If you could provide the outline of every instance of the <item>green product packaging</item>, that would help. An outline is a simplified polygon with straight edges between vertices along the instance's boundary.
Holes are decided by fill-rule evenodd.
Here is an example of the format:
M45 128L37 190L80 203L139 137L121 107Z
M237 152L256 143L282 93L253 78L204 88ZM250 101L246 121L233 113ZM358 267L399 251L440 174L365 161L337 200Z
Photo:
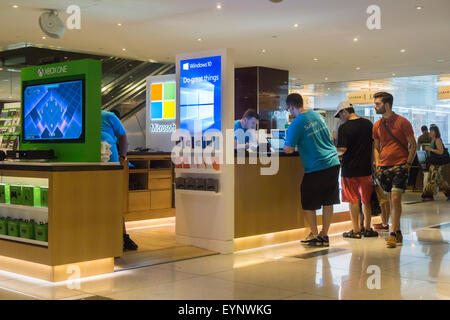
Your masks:
M34 204L34 187L32 186L22 186L22 204L28 206L33 206Z
M47 224L39 223L41 224L36 223L34 224L35 240L46 242L48 241L48 224L46 223Z
M6 204L10 204L10 186L11 185L7 184L5 186L5 202Z
M48 187L40 187L40 203L42 207L48 207Z
M0 218L0 235L7 235L7 219L5 218Z
M18 185L11 185L10 188L10 200L11 204L21 205L22 203L22 186Z
M6 185L4 184L0 184L0 203L5 203L6 201L5 193Z
M19 237L19 221L15 219L9 219L7 223L8 231L8 235L10 236Z
M41 187L37 186L35 186L33 187L34 197L34 207L41 207Z
M26 221L21 221L19 224L19 234L21 238L32 239L36 238L35 237L34 230L34 222L32 219L31 221L25 220Z

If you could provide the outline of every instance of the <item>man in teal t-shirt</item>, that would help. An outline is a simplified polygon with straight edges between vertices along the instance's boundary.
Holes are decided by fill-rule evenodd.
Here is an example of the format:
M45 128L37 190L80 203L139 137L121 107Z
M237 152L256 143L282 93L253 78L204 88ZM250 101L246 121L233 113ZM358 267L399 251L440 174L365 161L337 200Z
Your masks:
M252 109L248 109L240 120L236 120L234 123L235 139L235 149L240 145L245 145L245 149L249 147L249 142L256 142L256 128L258 121L260 117L256 111ZM240 128L243 132L239 132ZM251 130L248 132L246 131Z
M331 222L333 211L333 204L340 204L339 193L339 183L338 183L340 164L336 149L330 137L330 133L324 117L317 113L311 110L305 110L303 107L303 97L299 94L290 94L286 99L286 103L289 111L295 118L289 126L284 149L286 153L293 153L297 147L305 172L301 186L301 199L302 207L311 230L310 235L301 243L310 245L323 246L329 246L328 232ZM316 210L320 209L323 205L323 227L319 235L317 228L316 215Z
M105 141L112 146L110 149L112 153L109 162L119 162L119 159L122 160L126 159L128 145L127 140L126 132L121 122L118 118L114 113L102 110L101 113L101 142ZM119 149L117 146L118 143Z

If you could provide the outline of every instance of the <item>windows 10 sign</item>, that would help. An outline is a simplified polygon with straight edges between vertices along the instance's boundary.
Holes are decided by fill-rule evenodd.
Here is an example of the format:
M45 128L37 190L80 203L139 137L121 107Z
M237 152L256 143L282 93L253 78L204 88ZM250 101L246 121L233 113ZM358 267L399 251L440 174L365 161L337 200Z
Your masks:
M212 57L199 58L180 61L180 78L179 82L180 90L180 128L185 129L194 134L194 126L196 131L204 132L209 129L214 129L221 130L221 56L214 56Z

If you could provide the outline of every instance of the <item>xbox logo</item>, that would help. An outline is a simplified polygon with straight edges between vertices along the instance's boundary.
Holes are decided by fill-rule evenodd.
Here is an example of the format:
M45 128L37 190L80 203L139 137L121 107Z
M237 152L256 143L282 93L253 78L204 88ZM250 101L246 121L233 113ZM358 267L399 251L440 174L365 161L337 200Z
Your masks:
M43 70L44 69L40 68L38 70L38 76L41 77L43 76Z

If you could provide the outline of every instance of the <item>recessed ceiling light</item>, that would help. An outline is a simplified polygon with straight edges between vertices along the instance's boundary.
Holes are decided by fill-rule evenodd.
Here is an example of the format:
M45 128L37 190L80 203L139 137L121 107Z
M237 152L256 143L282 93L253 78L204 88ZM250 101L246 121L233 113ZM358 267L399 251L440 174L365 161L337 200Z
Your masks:
M126 51L126 48L122 48L122 51Z
M47 38L44 36L41 38L44 40Z
M261 53L262 51L262 53L266 53L266 49L262 49Z
M360 70L361 68L360 67L356 67L356 70Z
M216 8L219 10L222 9L222 5L220 2L216 4Z
M329 88L327 88L327 90L332 90Z
M396 74L394 73L392 73L392 76L396 76Z
M312 59L317 62L319 59L317 58Z
M353 42L357 42L359 40L356 36L354 39L353 37Z
M417 6L416 7L417 10L422 10L423 8L423 6L419 6L421 5Z
M202 38L198 38L197 41L200 42L202 41Z
M328 79L328 77L325 77L326 82Z
M294 28L298 28L299 26L299 24L297 22L295 25L294 23Z
M16 9L17 8L20 6L16 5L12 5L12 7Z
M406 49L401 49L400 51L401 53L405 53L406 51Z
M121 27L122 25L122 23L117 23L117 26Z
M446 61L443 59L437 59L436 62L441 63Z

